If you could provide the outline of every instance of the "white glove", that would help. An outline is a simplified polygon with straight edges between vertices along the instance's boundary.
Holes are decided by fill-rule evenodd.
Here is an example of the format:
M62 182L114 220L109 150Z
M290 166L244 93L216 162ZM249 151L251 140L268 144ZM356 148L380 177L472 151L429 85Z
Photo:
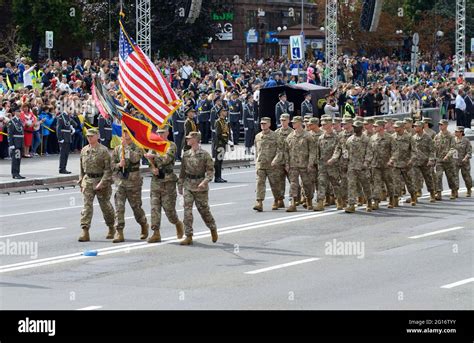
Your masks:
M64 139L57 142L60 143L62 143L60 144L64 143Z
M179 133L179 131L177 131L173 132L174 135L178 135Z
M10 151L15 149L15 146L13 145L8 147L10 148L9 149Z

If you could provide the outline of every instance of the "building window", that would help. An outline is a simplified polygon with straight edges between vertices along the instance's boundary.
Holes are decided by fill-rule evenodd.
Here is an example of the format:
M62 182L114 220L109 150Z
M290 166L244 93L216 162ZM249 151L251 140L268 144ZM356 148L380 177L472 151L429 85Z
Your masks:
M248 10L246 13L246 29L255 28L257 27L257 11L255 10Z

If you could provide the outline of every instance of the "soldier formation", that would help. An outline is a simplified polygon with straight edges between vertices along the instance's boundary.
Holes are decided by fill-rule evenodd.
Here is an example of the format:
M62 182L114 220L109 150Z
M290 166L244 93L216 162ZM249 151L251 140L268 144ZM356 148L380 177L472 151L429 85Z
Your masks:
M290 115L281 112L279 128L275 131L270 130L271 118L263 117L260 121L262 131L255 137L257 182L256 189L256 202L253 209L259 212L263 211L263 201L265 197L266 179L268 178L274 199L272 210L283 208L288 212L297 211L297 206L301 205L308 210L323 211L328 206L333 205L347 213L354 213L356 205L365 206L367 212L379 209L381 202L388 199L387 208L398 207L402 196L408 193L407 203L416 206L425 182L431 203L442 200L443 185L442 180L445 173L451 193L450 199L455 200L458 196L460 171L467 189L466 197L471 197L472 181L470 173L470 160L472 156L472 148L468 139L463 135L465 127L457 126L454 135L448 131L448 120L439 121L440 131L437 135L431 128L431 118L425 118L414 123L412 118L396 121L390 118L372 117L367 118L345 115L341 120L325 114L319 119L310 115L292 117L293 128L289 126ZM284 203L286 177L290 184L290 202L287 208Z

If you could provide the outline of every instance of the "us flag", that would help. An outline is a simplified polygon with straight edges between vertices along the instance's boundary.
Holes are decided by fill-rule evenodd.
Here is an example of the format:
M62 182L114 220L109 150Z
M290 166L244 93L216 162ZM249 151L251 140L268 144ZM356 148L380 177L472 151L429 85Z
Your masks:
M181 102L176 94L167 81L161 73L144 53L141 49L125 31L120 21L119 54L119 74L118 78L121 92L130 103L158 126L163 126L166 122L168 117L180 106Z

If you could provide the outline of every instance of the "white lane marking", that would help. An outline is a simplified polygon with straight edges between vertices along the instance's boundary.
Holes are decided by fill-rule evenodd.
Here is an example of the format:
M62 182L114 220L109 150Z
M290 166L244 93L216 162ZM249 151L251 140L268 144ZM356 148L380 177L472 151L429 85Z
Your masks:
M306 259L282 264L256 270L245 272L245 274L251 274L251 275L265 272L274 270L288 267L292 266L311 262L316 261L321 259L319 258L308 258L310 259Z
M247 187L250 185L248 184L245 184L241 185L236 185L223 187L215 188L210 188L209 191L214 191L230 189L237 188ZM143 197L142 200L146 200L151 198L150 197Z
M78 309L76 310L94 310L102 308L104 306L89 306L87 307L86 307Z
M82 194L79 192L67 192L69 193L52 194L40 196L26 197L18 198L18 200L31 200L44 198L55 197L59 196L76 194L77 195Z
M42 232L46 232L51 231L67 229L64 227L56 227L58 228L53 228L38 230L26 232L19 233L6 235L0 236L0 238L4 238L17 236L30 234Z
M334 208L323 213L308 213L297 215L293 215L289 218L278 218L243 224L226 227L218 230L220 236L227 234L246 231L254 229L304 220L331 215L338 213ZM35 260L0 266L0 273L4 273L14 271L32 268L72 261L84 259L91 259L91 257L83 256L81 251L76 253ZM99 249L93 249L98 251L98 255L101 256L123 252L128 253L132 250L144 249L177 242L180 241L173 236L163 239L162 243L150 244L144 242L127 244L118 246ZM206 231L195 232L193 238L195 240L210 237L210 233L207 229Z
M239 172L227 173L223 173L223 175L234 175L248 173L254 173L257 171L253 170L250 170L246 171Z
M441 286L440 288L450 289L458 286L466 284L472 282L474 282L474 277L472 277L470 278L456 282Z
M236 203L233 202L229 202L227 203L223 203L210 205L210 208L224 206L232 205ZM123 218L126 220L134 219L136 217L132 216L131 216ZM175 211L180 212L184 211L184 209L180 209ZM152 215L150 214L146 214L147 217L149 217ZM193 210L197 210L197 209L194 205ZM102 219L102 223L105 223L104 219L103 221Z
M430 236L442 233L458 230L465 228L460 226L458 227L456 227L445 229L435 231L426 233L424 234L407 237L410 239L416 239Z

